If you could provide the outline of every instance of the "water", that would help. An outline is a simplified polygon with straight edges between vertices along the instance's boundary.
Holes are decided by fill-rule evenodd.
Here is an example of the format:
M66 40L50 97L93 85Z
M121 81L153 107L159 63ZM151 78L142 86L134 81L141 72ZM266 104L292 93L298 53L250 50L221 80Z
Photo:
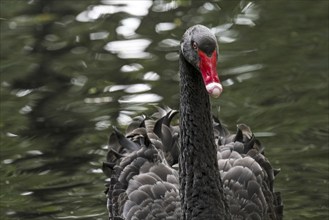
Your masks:
M328 219L328 7L328 2L324 0L315 2L299 0L291 1L192 1L109 1L23 1L1 0L1 122L1 182L1 219L106 219L105 198L103 192L104 177L100 169L106 150L107 138L113 124L123 129L135 115L152 113L156 106L168 106L178 109L178 48L180 37L188 26L200 23L212 28L218 39L220 47L218 71L224 86L224 92L220 99L213 101L213 112L221 117L231 130L235 130L235 124L242 122L249 124L265 145L267 154L274 166L282 170L276 181L276 189L282 192L285 207L284 211L285 219Z

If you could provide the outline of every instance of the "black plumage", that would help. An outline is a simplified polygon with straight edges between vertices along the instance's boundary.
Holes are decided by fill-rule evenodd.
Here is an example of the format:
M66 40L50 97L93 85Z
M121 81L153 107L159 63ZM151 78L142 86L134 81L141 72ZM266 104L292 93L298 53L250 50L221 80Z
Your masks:
M231 135L218 119L211 116L209 95L198 67L199 58L195 52L195 42L201 49L206 48L206 53L211 55L212 51L217 51L217 44L214 37L206 27L198 25L187 30L183 37L181 45L180 60L181 91L179 127L172 125L172 120L178 112L170 109L161 109L151 118L139 117L128 126L126 136L115 128L109 139L109 150L106 161L103 165L103 172L109 177L106 181L109 219L142 220L180 219L184 220L241 219L282 219L282 206L280 194L274 191L273 186L274 179L278 171L274 170L264 154L264 149L259 140L254 136L249 127L243 124L238 124L236 134ZM202 46L203 41L208 44Z

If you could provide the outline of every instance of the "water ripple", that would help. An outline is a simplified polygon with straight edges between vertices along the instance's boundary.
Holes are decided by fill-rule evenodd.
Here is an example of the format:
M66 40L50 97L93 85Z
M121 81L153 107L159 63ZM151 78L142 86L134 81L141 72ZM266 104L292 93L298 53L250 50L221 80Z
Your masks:
M158 102L160 101L164 98L156 94L150 93L143 93L145 94L131 95L123 96L122 98L117 101L120 103L141 103Z
M129 59L133 58L140 59L150 58L151 54L147 52L144 52L147 47L151 44L151 40L147 39L134 39L132 40L126 40L114 41L107 43L104 49L108 51L118 55L118 57L122 58L123 59Z

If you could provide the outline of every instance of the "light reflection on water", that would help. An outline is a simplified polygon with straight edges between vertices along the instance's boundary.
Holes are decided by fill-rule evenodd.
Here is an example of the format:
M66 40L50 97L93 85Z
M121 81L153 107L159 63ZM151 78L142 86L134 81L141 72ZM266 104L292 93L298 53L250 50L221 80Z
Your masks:
M176 27L175 23L165 22L161 23L159 23L155 26L155 30L158 34L159 33L166 31L169 31L175 29Z
M145 50L151 43L151 41L147 39L134 39L132 40L112 41L107 44L104 48L106 50L118 55L119 58L126 59L134 59L132 58L140 59L144 59L151 58L151 54L147 52L145 52Z
M127 0L117 1L109 0L111 1L102 0L103 5L89 6L88 10L84 11L77 15L76 19L80 22L93 22L100 18L101 16L109 14L115 14L120 12L124 12L129 14L133 16L144 16L148 14L148 10L151 6L153 1L149 0L145 0L133 1Z
M123 65L120 69L121 72L132 72L137 71L142 69L144 67L140 64L136 63L132 63L132 64Z
M156 72L150 71L151 72L146 72L143 77L143 80L146 81L157 81L161 78L160 77Z
M143 103L158 102L162 100L162 97L156 94L148 93L143 93L145 94L127 95L123 96L122 98L117 101L120 103Z
M125 37L126 38L131 38L135 36L136 34L136 30L139 26L141 22L141 19L135 17L131 18L127 18L120 21L121 24L122 25L116 28L116 33Z
M241 74L245 73L259 70L263 68L263 65L261 64L249 64L245 65L242 65L238 67L235 67L223 70L222 73L224 75L232 75Z
M213 100L214 113L222 118L234 130L234 123L244 122L251 125L255 133L265 144L269 156L275 167L280 167L282 171L278 178L277 187L283 194L286 219L325 219L328 199L328 180L324 179L327 169L327 119L328 100L324 90L328 90L327 59L321 53L329 46L322 41L327 39L328 31L321 26L327 4L317 5L301 1L297 4L282 1L272 2L267 5L258 2L234 1L163 1L121 1L100 0L92 4L86 1L76 1L54 7L47 2L42 3L35 1L14 5L8 2L2 2L9 10L4 12L1 28L2 40L1 51L6 55L0 65L2 74L1 81L1 165L2 175L0 188L2 196L1 213L3 219L106 219L106 214L103 187L104 177L100 171L101 163L105 156L108 134L112 126L123 128L137 115L149 115L156 110L156 106L178 108L178 52L180 37L186 28L200 21L212 29L218 40L220 49L218 72L225 88L221 100Z

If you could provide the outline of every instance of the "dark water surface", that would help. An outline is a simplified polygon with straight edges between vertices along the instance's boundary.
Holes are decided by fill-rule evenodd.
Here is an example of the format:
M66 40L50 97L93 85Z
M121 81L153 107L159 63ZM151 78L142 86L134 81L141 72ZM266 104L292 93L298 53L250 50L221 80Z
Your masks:
M213 111L234 131L236 123L247 123L266 146L267 154L274 166L283 169L276 181L276 189L282 192L285 208L285 219L328 219L328 19L328 1L279 0L273 1L171 1L162 0L154 1L109 0L89 1L29 0L1 0L1 86L1 156L0 160L1 176L0 219L107 219L103 189L104 178L100 168L106 152L106 143L112 124L122 128L137 114L151 114L155 106L168 106L178 109L178 47L180 38L187 27L200 23L212 28L218 39L220 47L218 71L224 86L224 92L219 100L213 100Z

